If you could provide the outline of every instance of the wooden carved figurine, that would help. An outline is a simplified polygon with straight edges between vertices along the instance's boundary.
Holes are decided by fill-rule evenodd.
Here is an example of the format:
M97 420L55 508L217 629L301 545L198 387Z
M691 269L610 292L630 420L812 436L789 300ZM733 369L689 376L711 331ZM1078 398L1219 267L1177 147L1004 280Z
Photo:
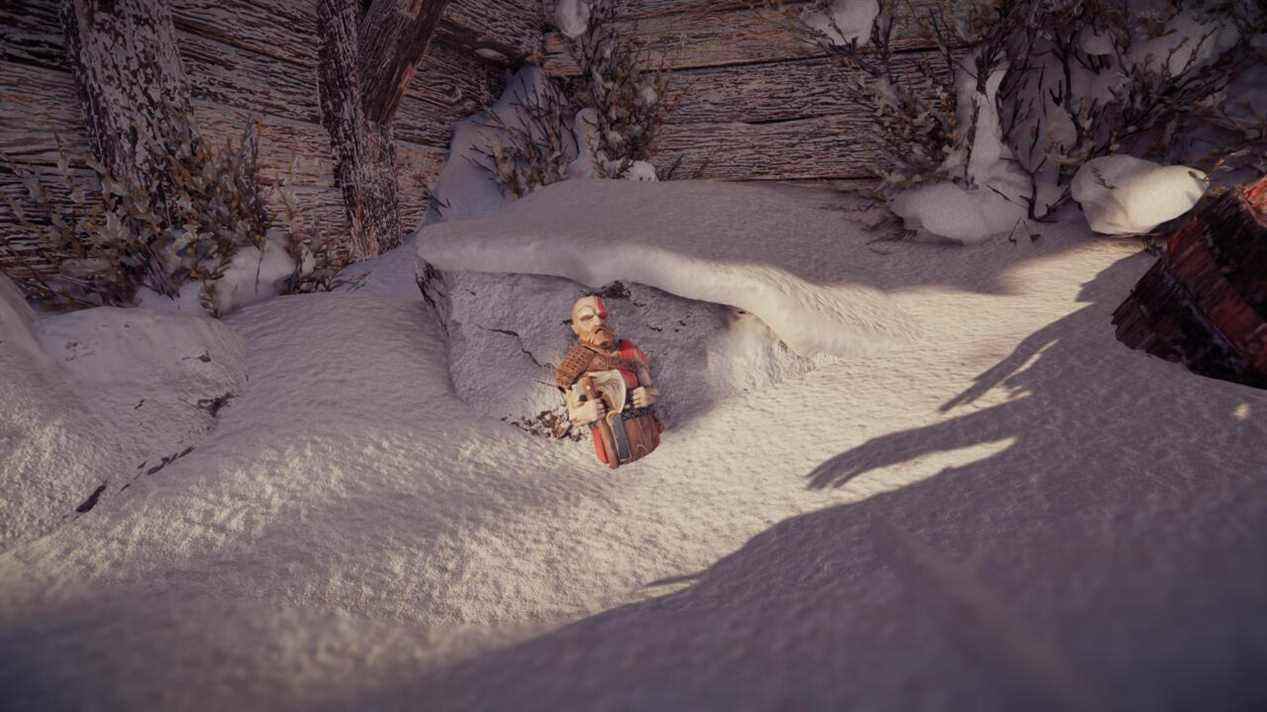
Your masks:
M614 331L607 321L607 312L601 296L587 296L578 300L571 310L571 328L580 341L569 350L556 372L556 384L564 393L570 419L575 425L589 425L598 459L611 468L632 462L653 451L658 445L663 428L654 411L657 392L651 381L648 357L629 340L618 340Z

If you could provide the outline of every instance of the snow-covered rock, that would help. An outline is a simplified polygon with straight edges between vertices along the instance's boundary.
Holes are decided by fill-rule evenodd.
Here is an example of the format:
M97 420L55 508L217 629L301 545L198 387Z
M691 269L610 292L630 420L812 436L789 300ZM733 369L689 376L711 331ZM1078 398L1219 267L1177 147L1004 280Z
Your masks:
M1201 197L1208 186L1207 177L1203 172L1184 166L1163 166L1126 155L1113 155L1090 160L1080 168L1071 184L1072 196L1081 206L1092 229L1101 234L1139 234L1148 232L1158 225L1186 213Z
M771 188L700 181L644 182L597 180L570 180L540 189L489 218L426 225L418 232L418 257L441 270L551 275L567 278L595 289L614 281L647 285L687 299L731 306L756 315L796 352L809 358L821 353L840 355L872 351L886 344L906 343L920 330L912 318L887 295L869 286L865 271L838 249L839 219L825 213L788 213L788 195ZM807 233L807 214L823 222ZM753 260L758 253L767 256L760 263Z
M567 323L573 302L591 289L559 277L458 271L430 275L422 285L447 334L450 373L456 393L478 413L526 424L548 412L554 417L563 417L561 394L553 384L555 366L576 340ZM652 360L652 376L662 395L657 409L666 425L739 393L760 389L814 369L816 363L791 351L756 316L731 307L684 299L651 287L615 282L602 290L617 335L635 342Z
M994 235L1010 231L1025 214L1024 208L1005 199L987 188L968 189L949 183L937 183L905 191L890 200L890 209L903 219L907 229L921 229L938 236L966 243L980 242Z
M834 44L845 45L856 39L860 47L869 43L872 25L879 13L879 6L876 0L834 0L829 4L821 3L807 7L801 14L801 20L804 24L823 35Z
M555 18L556 24L563 33L571 38L579 37L587 31L591 12L589 0L560 0L557 5Z

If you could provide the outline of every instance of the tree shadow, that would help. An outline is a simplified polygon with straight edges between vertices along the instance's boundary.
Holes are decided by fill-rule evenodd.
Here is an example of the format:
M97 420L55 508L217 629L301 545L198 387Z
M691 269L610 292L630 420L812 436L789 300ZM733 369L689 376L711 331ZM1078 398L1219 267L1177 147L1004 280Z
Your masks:
M976 377L972 385L939 407L940 414L968 413L928 426L880 436L826 460L807 475L810 488L842 487L859 476L924 455L1007 439L1016 441L1003 452L970 466L974 472L1001 477L1022 477L1038 468L1068 470L1066 485L1106 472L1142 470L1150 460L1176 459L1195 449L1214 465L1221 449L1244 444L1255 429L1247 416L1233 417L1267 394L1241 385L1206 378L1116 342L1110 315L1129 291L1144 254L1117 262L1083 285L1077 299L1087 305L1024 338L1005 359ZM977 401L998 388L1007 391L1007 402L978 409ZM1084 469L1070 468L1071 463L1087 464Z

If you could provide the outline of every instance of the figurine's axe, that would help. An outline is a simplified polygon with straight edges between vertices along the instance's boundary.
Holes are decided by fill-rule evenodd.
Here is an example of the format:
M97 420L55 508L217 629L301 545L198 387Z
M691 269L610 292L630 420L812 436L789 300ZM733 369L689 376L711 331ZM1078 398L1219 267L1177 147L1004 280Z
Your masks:
M594 423L601 440L606 454L609 468L614 469L619 466L619 456L617 452L615 437L610 425L603 417ZM582 391L588 399L602 401L591 376L587 374L580 376L579 383Z

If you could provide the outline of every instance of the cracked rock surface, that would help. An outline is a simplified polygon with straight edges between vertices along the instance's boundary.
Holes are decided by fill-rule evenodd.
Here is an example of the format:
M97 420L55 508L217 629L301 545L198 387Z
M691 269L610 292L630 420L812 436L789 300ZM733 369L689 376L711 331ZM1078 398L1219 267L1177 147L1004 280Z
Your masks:
M480 414L521 423L564 413L561 395L553 383L555 366L575 340L567 321L575 299L592 291L604 294L611 321L620 337L632 340L651 358L652 377L660 390L659 414L669 428L732 395L764 388L813 369L817 362L792 352L758 317L729 306L685 299L642 284L613 282L596 291L564 278L536 275L427 270L419 268L419 285L447 334L450 374L457 395Z

